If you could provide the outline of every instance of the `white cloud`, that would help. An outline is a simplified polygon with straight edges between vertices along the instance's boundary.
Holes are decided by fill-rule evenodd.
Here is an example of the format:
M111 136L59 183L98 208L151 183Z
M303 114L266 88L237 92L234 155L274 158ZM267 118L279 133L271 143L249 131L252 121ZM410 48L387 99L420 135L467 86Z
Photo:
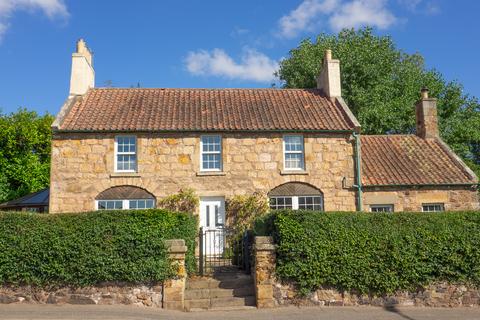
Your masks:
M301 32L310 28L314 19L318 17L321 14L329 14L333 12L340 2L339 0L304 0L299 6L288 14L282 17L279 21L279 26L280 28L279 35L286 38L292 38L296 36Z
M235 61L223 50L216 48L210 52L205 50L200 50L193 52L189 52L185 61L187 70L193 75L218 76L233 79L249 80L259 82L267 82L274 79L274 73L278 68L278 62L253 49L245 48L242 54L240 63Z
M278 35L285 38L292 38L306 31L312 31L319 21L325 20L333 31L337 31L343 28L359 27L367 25L384 29L389 27L397 21L396 17L387 9L387 0L353 0L349 1L339 0L304 0L299 6L287 15L282 17L278 23L280 28ZM420 0L410 0L409 6ZM399 0L403 2L408 0Z
M67 18L69 15L67 8L63 0L0 0L0 42L5 34L9 26L8 22L11 17L15 11L19 11L21 10L33 12L37 10L42 11L45 15L51 19L58 17Z
M340 9L331 16L329 21L332 29L338 31L344 28L360 27L367 25L377 27L380 29L386 29L396 22L396 18L386 7L386 0L355 0L342 5Z
M423 13L427 15L435 15L440 13L441 12L440 7L437 0L428 1L420 0L398 0L399 4L404 6L405 7L410 11L414 13Z

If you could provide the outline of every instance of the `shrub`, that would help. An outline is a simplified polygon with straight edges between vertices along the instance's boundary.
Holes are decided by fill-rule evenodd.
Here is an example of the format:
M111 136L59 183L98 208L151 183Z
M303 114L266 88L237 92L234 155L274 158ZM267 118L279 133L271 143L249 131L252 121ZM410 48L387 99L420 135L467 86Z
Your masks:
M227 225L233 229L233 234L238 236L248 229L252 228L255 220L267 214L269 210L268 199L264 194L257 192L251 195L236 195L226 201L226 215Z
M418 213L397 213L393 214L365 213L329 213L305 211L283 211L275 214L272 220L274 237L278 245L277 254L277 274L283 280L292 281L298 285L303 294L321 287L333 287L340 290L351 290L361 293L387 294L400 290L413 290L437 281L443 281L480 285L480 212Z
M164 209L172 211L185 212L194 213L199 205L199 198L193 189L186 189L184 190L180 190L179 193L168 196L164 198L158 202L158 207Z
M159 282L172 277L175 273L168 258L164 242L168 239L185 239L188 250L186 261L188 271L195 271L195 259L194 254L197 223L194 216L183 213L175 213L156 209L132 211L109 211L85 213L44 215L20 213L0 213L0 284L48 286L79 286L92 285L106 281L121 281L137 283Z

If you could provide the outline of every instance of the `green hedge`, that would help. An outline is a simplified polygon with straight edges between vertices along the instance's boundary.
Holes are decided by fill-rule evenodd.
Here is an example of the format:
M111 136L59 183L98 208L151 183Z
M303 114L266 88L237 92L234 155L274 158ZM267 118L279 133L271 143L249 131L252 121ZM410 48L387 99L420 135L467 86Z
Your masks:
M40 286L59 286L63 285L78 286L91 285L106 281L120 281L141 283L162 281L172 277L175 271L171 266L164 243L165 239L185 239L188 250L186 259L188 271L192 272L195 268L195 239L197 227L196 218L188 214L171 212L163 210L139 210L137 211L110 211L69 214L51 214L47 215L20 213L0 213L0 284L28 284Z
M444 281L480 285L480 212L410 213L381 214L377 213L329 213L305 211L283 211L275 214L268 219L264 218L257 229L272 232L278 245L277 254L277 273L282 280L292 281L299 286L303 294L320 287L332 287L342 290L351 290L360 293L370 293L379 294L392 293L399 289L413 290L436 281Z

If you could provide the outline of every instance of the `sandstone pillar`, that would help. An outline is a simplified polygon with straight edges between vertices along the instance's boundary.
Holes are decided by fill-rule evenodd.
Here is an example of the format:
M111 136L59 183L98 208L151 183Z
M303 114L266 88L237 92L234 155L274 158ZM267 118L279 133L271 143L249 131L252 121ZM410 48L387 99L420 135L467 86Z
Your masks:
M258 308L270 308L275 306L273 294L274 279L275 265L276 261L275 246L272 237L255 237L254 254L254 279L255 287L256 303Z
M163 308L184 311L184 298L186 279L185 256L187 248L183 239L176 240L167 240L166 244L170 257L175 265L178 269L177 278L168 280L164 283L163 298Z

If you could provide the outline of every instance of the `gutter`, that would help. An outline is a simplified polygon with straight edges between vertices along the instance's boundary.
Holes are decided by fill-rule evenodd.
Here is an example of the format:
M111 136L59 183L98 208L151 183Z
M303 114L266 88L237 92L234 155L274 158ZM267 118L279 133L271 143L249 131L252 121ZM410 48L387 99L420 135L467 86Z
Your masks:
M242 129L243 130L227 129L173 129L165 130L143 129L134 129L130 130L126 129L110 130L90 130L86 129L76 130L64 130L56 128L53 128L54 132L59 133L114 133L118 134L125 133L176 133L180 132L185 133L196 133L201 132L210 133L214 132L223 133L221 132L230 133L263 133L261 132L273 133L331 133L352 134L354 131L350 129L342 130L327 130L305 129L268 129L264 130L252 129L248 130Z
M372 185L365 185L364 188L388 187L440 187L438 186L444 187L453 186L451 187L458 186L480 186L480 183L476 182L471 182L473 183L449 183L429 184L392 184Z
M355 164L356 172L356 184L352 186L356 188L357 188L357 211L363 211L363 193L361 179L361 151L360 138L360 134L356 132L353 132L352 134L355 140L355 158L356 166Z

